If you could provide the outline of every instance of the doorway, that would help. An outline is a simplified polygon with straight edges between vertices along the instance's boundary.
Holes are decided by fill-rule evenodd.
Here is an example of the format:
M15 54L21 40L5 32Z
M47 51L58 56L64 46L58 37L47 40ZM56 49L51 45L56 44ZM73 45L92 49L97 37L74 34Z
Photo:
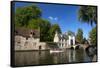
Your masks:
M71 38L71 45L73 45L73 40Z
M39 46L39 50L43 49L41 48L43 47Z

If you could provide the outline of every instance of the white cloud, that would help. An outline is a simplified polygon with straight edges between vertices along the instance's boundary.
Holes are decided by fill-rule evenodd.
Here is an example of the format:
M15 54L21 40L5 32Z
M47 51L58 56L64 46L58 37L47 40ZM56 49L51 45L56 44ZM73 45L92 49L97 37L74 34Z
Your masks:
M51 20L53 20L53 17L51 16L47 17Z
M54 17L51 16L47 17L51 20L57 21L58 19L58 17Z
M53 19L56 21L59 19L56 17Z

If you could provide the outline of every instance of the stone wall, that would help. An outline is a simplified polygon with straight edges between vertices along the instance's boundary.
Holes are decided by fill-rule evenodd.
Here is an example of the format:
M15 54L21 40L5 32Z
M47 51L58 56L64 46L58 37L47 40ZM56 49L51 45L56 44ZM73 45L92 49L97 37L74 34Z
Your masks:
M47 50L48 48L47 44L44 42L40 42L40 39L39 38L35 38L31 37L26 39L26 37L19 36L15 36L15 50Z

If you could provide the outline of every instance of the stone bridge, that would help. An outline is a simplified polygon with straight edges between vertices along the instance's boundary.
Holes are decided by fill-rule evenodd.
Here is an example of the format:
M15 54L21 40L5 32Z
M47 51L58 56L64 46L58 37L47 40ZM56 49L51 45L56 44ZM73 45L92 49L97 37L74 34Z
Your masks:
M84 44L76 44L78 45L74 45L70 48L76 49L83 48L84 50L90 45Z

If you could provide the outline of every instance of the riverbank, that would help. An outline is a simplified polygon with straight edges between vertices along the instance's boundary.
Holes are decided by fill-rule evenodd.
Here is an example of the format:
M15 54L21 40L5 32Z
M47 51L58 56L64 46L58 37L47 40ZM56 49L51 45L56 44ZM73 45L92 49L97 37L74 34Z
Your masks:
M15 50L15 52L25 52L36 51L50 51L50 49L46 49L44 50Z

